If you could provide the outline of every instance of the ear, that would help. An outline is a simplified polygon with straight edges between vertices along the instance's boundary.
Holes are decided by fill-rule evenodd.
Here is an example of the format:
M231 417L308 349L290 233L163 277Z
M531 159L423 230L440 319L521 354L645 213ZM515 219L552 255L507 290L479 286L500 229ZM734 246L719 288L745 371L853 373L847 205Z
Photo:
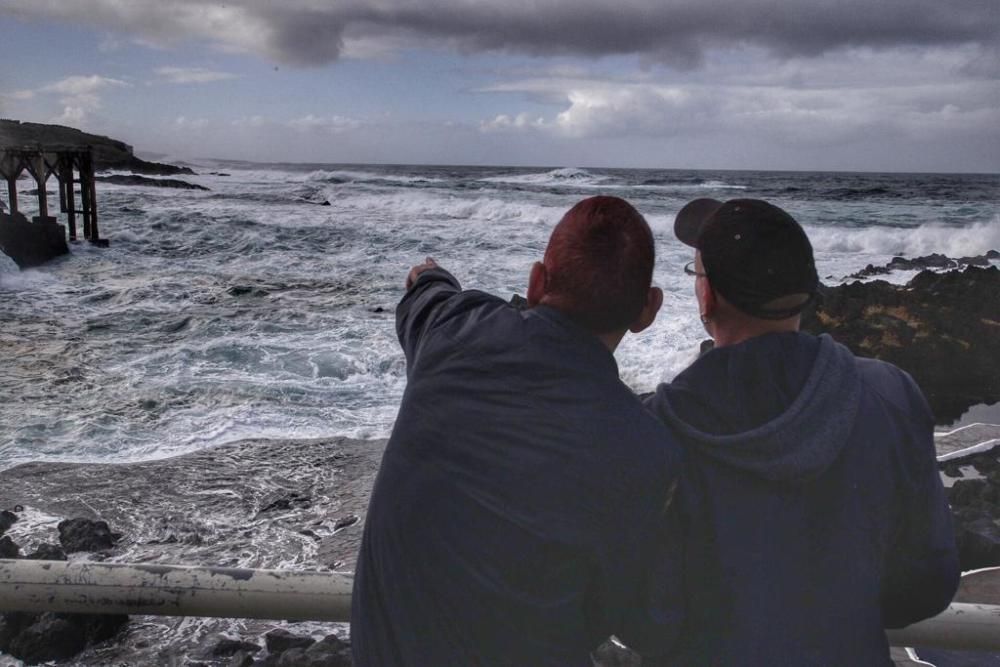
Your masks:
M529 278L528 288L526 298L529 307L533 307L539 304L545 295L546 291L546 286L548 281L547 270L545 266L542 262L535 262L532 267Z
M708 279L703 278L696 281L696 295L700 310L700 315L710 320L713 316L718 304L718 299Z
M646 302L638 318L629 326L629 330L633 333L638 333L649 327L654 321L663 303L663 291L658 287L650 287L647 293Z

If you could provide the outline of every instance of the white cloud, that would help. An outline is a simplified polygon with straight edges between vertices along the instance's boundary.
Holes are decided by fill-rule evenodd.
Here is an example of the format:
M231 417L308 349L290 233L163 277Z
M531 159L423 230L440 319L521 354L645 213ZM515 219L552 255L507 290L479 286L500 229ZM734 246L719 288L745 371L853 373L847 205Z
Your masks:
M234 79L238 76L231 73L211 70L203 68L194 68L172 67L160 67L155 70L156 74L169 83L180 84L199 84Z
M51 121L56 124L77 127L84 125L87 120L88 115L86 110L80 107L67 106L59 116L54 117Z
M70 76L40 88L38 92L55 93L74 96L85 95L93 95L104 89L115 87L127 87L131 85L124 81L98 75L88 76Z
M58 102L62 109L51 121L61 124L78 126L84 124L91 113L103 108L102 93L110 89L131 87L126 81L99 75L74 75L42 86L36 89L17 91L9 95L9 99L24 101L40 97L58 96Z
M480 130L487 132L492 132L510 130L519 130L534 129L539 130L547 128L549 124L543 117L537 116L532 116L526 112L522 112L512 117L506 114L500 114L491 120L480 122Z
M310 114L300 118L291 120L286 124L291 128L302 132L319 131L337 134L357 129L362 125L361 121L351 118L337 115L325 117Z

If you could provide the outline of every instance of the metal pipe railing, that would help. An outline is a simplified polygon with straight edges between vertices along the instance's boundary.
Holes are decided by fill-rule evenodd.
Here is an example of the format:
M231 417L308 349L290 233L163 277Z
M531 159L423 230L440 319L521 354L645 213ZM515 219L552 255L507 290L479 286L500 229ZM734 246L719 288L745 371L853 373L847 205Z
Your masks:
M334 573L156 565L0 559L0 611L125 614L300 620L349 622L353 578L349 575ZM950 649L1000 651L1000 606L963 603L954 603L940 615L902 629L887 632L891 645L932 647Z
M0 611L124 614L331 621L349 621L353 577L332 573L157 565L0 559Z

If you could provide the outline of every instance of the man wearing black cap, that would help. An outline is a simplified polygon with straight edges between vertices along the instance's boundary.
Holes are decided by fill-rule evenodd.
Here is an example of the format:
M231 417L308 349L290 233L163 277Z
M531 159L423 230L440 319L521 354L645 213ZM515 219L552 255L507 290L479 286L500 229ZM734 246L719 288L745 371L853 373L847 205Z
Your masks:
M688 455L675 500L684 547L661 560L664 604L683 604L687 618L670 663L689 665L891 665L884 628L901 627L938 613L947 606L957 586L959 571L949 512L937 471L930 409L908 374L885 362L859 358L827 336L816 337L798 332L800 313L816 295L818 281L811 245L801 226L785 211L764 201L698 199L683 207L675 222L675 235L698 252L685 270L694 277L701 318L716 347L646 400L649 408L679 435Z

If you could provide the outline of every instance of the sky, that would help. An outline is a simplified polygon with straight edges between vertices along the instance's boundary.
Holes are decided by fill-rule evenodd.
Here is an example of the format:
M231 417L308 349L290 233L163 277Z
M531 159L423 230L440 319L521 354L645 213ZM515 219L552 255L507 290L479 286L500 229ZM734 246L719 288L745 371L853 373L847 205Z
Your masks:
M221 158L273 162L448 164L731 169L1000 172L1000 0L319 0L232 0L222 3L187 0L0 0L0 117L63 124L121 139L143 152L178 158Z

